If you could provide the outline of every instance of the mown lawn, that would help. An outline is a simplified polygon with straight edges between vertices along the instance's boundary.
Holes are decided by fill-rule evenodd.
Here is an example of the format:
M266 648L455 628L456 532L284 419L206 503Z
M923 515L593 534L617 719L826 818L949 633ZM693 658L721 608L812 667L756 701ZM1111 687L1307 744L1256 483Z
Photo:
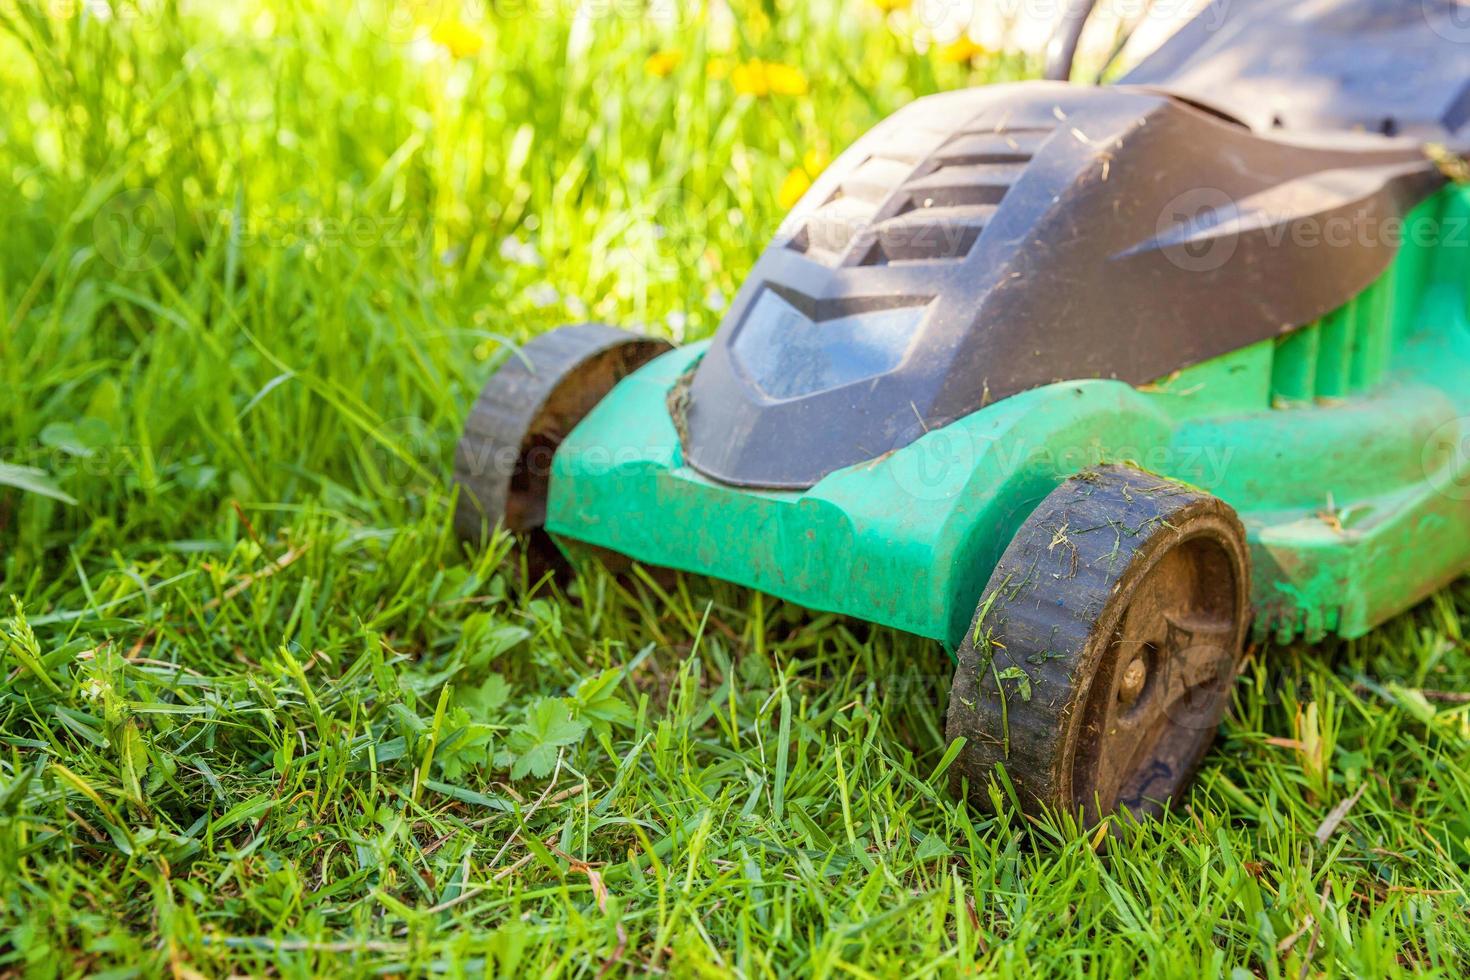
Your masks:
M1300 976L1470 969L1470 675L1470 584L1463 582L1362 641L1315 648L1254 648L1218 744L1192 793L1168 819L1101 836L1061 823L978 815L947 796L942 728L949 659L934 645L696 578L584 576L564 594L529 583L511 549L471 554L450 533L452 444L474 394L512 344L560 322L597 317L682 340L709 335L802 176L913 95L1032 72L1021 56L917 49L904 5L889 19L873 1L656 6L672 15L649 19L637 3L522 2L450 12L438 3L138 0L101 19L94 3L9 0L0 10L0 834L0 975L424 974L923 975L990 969L1005 974ZM1329 811L1352 798L1345 820L1315 837Z

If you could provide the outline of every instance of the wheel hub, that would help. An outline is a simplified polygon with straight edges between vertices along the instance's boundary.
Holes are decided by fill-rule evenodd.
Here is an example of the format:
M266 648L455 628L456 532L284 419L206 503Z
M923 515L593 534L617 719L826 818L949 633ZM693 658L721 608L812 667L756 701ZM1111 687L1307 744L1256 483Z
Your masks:
M1130 707L1136 703L1146 684L1148 676L1148 667L1142 655L1133 658L1126 667L1122 676L1118 693L1118 698L1123 706Z

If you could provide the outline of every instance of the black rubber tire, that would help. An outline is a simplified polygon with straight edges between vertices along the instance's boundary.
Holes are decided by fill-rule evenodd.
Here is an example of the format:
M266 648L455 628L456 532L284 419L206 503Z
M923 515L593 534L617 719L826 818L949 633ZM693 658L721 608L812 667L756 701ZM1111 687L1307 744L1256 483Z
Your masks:
M990 810L989 785L1002 763L1027 813L1081 810L1088 823L1121 807L1140 815L1160 812L1166 800L1187 786L1211 742L1226 708L1248 627L1250 564L1244 528L1230 507L1206 493L1130 467L1108 465L1071 477L1046 498L1019 531L993 573L960 651L947 719L947 737L968 739L951 772L957 792L967 782L971 802Z
M469 416L456 452L455 480L459 487L455 529L466 539L478 542L498 525L532 541L533 550L549 560L557 553L543 530L552 457L566 436L618 382L658 355L672 349L669 343L600 324L583 324L563 327L537 336L512 355L487 382Z

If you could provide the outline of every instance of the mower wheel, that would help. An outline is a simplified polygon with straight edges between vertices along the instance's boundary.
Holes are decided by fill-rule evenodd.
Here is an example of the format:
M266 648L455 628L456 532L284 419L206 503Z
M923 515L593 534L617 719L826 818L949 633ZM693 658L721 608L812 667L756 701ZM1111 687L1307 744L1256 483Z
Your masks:
M1248 626L1249 558L1244 530L1231 507L1206 493L1129 467L1105 465L1068 479L1042 502L1016 535L985 588L975 618L960 650L947 719L947 737L968 739L952 771L956 789L967 783L972 802L990 809L989 785L1000 763L1027 813L1081 810L1088 823L1124 807L1138 815L1158 813L1168 799L1186 786L1202 759L1225 711Z
M455 482L460 486L455 526L462 537L477 541L500 524L516 535L529 538L533 554L552 560L557 550L543 531L552 459L563 439L619 381L671 347L668 343L600 324L579 324L540 334L511 355L486 384L470 415L456 453Z

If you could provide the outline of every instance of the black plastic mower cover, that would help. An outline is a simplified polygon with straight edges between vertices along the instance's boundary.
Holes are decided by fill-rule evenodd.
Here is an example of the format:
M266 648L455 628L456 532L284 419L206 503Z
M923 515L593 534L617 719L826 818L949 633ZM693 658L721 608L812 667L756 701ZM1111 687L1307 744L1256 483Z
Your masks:
M1463 0L1349 0L1302 2L1283 0L1216 0L1122 80L1123 84L1158 87L1229 113L1259 130L1357 130L1447 143L1470 126L1470 4Z
M693 376L683 425L688 461L709 476L735 485L803 489L837 469L872 459L1001 398L1058 380L1113 378L1139 384L1310 322L1346 302L1381 275L1396 251L1395 222L1444 182L1421 146L1427 133L1457 148L1465 144L1462 106L1470 72L1470 45L1444 38L1413 1L1414 19L1386 0L1341 0L1280 6L1260 0L1237 0L1206 12L1132 75L1130 85L1100 89L1043 82L979 88L920 99L875 127L822 175L758 262ZM1297 94L1302 111L1283 114L1270 107ZM1460 95L1429 99L1438 84ZM1395 123L1354 129L1359 120Z

